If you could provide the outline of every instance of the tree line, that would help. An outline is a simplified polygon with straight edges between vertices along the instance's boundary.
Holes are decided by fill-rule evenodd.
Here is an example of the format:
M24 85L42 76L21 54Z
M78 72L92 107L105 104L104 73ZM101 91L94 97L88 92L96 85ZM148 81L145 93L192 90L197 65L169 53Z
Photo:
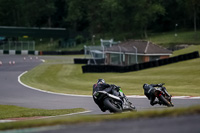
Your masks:
M0 26L10 26L33 27L60 27L65 28L72 31L81 32L87 32L91 34L99 34L103 35L107 34L111 34L114 36L118 34L131 34L131 36L138 35L142 37L148 37L148 32L152 32L171 31L175 29L179 26L183 29L193 29L195 32L200 24L199 18L200 14L200 0L30 0L0 0Z

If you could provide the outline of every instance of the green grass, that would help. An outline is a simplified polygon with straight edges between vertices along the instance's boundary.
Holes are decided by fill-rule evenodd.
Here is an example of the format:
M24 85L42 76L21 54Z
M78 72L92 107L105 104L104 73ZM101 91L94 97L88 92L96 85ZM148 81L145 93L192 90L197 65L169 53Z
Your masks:
M70 116L50 118L46 119L35 120L17 121L18 122L1 123L0 126L0 130L16 129L29 128L33 127L50 126L63 124L67 125L68 124L76 124L86 122L95 122L108 121L115 120L113 121L124 119L136 119L141 118L139 119L146 118L150 118L170 116L171 117L183 115L189 115L200 114L200 106L192 106L194 107L180 108L173 108L162 110L156 110L146 111L134 112L122 113L118 114L98 115L85 115L79 116L81 115L75 116Z
M94 83L96 83L97 79L101 78L105 79L107 83L112 84L116 84L122 87L123 92L127 95L143 95L143 91L142 86L145 83L166 83L166 87L171 95L181 95L200 96L200 58L195 59L176 63L154 68L134 72L120 73L87 73L83 74L81 67L83 65L60 63L58 61L55 65L51 59L51 63L46 62L40 65L30 71L21 77L22 82L28 85L41 89L56 92L72 94L76 94L91 95L92 91L92 87Z
M193 46L188 46L190 47L186 48L179 50L175 51L172 56L175 56L183 54L190 53L196 51L198 51L200 54L200 45L191 45Z
M80 108L70 109L62 109L50 110L42 109L28 108L22 107L11 105L0 105L0 119L17 118L23 117L27 117L44 116L53 116L57 115L68 114L72 113L85 111L85 110Z
M174 34L176 33L172 32L162 33L151 35L151 36L146 39L153 42L156 44L158 44L166 46L172 45L183 44L200 44L200 31L197 31L197 35L196 37L194 31L186 31L184 32L177 32L178 37L177 35L175 38Z

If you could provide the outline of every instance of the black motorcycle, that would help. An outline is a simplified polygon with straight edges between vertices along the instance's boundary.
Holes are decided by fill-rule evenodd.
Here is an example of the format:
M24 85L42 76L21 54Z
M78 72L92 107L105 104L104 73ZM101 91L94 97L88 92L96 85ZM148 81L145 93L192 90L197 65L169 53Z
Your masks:
M162 88L162 86L165 84L163 83L159 85L162 85L159 87L155 87L155 93L154 93L157 98L159 99L159 103L166 106L171 107L173 107L174 106L172 102L171 101L171 95L167 93L169 92L164 91Z
M108 110L113 113L119 113L125 111L136 111L136 110L135 106L131 105L133 104L129 102L127 98L126 99L122 91L119 86L113 85L111 85L113 89L119 90L119 96L116 96L112 94L105 92L107 91L102 91L94 92L93 97L99 101L103 103L100 104L103 105L106 110Z

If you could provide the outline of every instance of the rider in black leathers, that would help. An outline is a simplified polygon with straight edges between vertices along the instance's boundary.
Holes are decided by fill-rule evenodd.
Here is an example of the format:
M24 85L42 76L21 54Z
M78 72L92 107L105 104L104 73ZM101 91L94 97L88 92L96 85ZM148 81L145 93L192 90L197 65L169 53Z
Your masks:
M149 100L150 100L150 104L153 106L156 104L161 104L160 101L155 101L155 97L156 99L155 94L155 90L157 90L153 87L161 87L162 88L162 92L163 90L169 97L170 95L167 91L165 87L163 87L163 84L149 84L151 85L147 84L145 84L143 85L144 93Z
M120 95L119 88L113 88L112 85L107 84L104 79L98 79L97 83L93 85L93 95L95 92L102 91L106 91L106 92L114 95L119 97ZM106 110L102 104L100 103L103 103L94 98L94 95L93 98L95 102L104 113ZM127 101L127 98L126 97L123 93L123 98L126 98ZM122 98L121 96L120 98Z
M116 96L119 96L119 90L114 89L110 86L112 85L107 84L104 79L98 79L97 83L93 85L93 95L95 92L102 91L106 91L107 93L111 93ZM94 95L93 98L95 102L104 113L106 111L103 105L101 105L101 102L94 98Z

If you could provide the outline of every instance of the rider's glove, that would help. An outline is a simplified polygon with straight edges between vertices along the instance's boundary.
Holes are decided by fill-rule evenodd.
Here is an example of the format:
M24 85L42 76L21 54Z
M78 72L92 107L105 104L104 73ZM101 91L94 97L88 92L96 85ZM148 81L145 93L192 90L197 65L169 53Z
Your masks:
M117 90L117 91L121 90L119 88L121 87L114 85L113 84L113 89Z
M164 85L161 83L156 85L158 85L158 87L162 87Z

